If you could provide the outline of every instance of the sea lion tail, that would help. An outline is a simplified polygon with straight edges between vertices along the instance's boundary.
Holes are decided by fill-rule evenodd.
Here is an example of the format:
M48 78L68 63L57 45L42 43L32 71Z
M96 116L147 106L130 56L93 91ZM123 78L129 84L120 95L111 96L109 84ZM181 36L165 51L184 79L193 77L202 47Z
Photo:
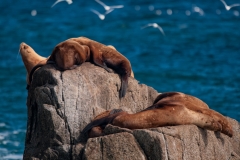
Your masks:
M120 94L119 92L120 96L119 94L120 98L121 98L125 96L127 90L128 84L128 77L126 74L125 76L121 76L121 83Z

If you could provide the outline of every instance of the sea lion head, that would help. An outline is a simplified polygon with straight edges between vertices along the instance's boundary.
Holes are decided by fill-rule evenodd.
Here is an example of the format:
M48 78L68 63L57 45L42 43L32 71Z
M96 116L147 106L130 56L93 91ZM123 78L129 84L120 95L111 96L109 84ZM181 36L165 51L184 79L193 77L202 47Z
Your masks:
M43 57L37 54L30 46L23 42L20 45L20 53L26 69L29 74L30 72L34 66L38 64L41 61L46 59L46 57Z
M27 82L29 85L28 76L33 68L35 66L40 62L47 59L46 57L43 57L37 54L30 46L23 42L20 45L20 46L19 50L24 64L27 71Z
M55 47L49 60L50 62L51 60L56 62L57 66L58 69L61 70L74 69L72 68L76 65L80 65L81 64L90 58L90 51L89 47L85 45L81 45L78 43L72 40L67 40L65 41L60 43Z

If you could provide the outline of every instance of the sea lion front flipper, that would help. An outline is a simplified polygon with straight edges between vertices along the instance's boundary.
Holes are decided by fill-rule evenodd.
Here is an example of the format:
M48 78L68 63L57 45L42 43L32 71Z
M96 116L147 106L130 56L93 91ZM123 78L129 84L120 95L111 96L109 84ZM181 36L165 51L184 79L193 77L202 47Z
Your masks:
M128 85L128 78L126 74L125 76L121 76L121 86L120 90L119 95L120 98L124 97L126 93Z
M103 68L109 72L111 73L112 72L107 66L103 59L102 53L103 51L97 49L96 47L92 47L93 62L97 65Z
M38 68L43 66L47 64L48 57L47 59L46 57L46 59L41 61L36 65L34 66L30 72L28 79L29 83L29 86L31 84L32 80L33 73L34 73L37 68L38 70ZM29 89L29 87L26 88Z
M95 60L94 58L94 63L99 66L103 68L110 73L112 73L112 70L108 68L105 62L101 61L101 59L97 58Z
M103 117L99 116L102 118L98 118L89 123L82 131L83 134L88 133L86 132L91 133L88 131L90 131L95 127L101 127L102 129L106 127L105 126L108 124L111 124L114 119L118 116L122 114L127 113L119 110L118 109L116 113L114 113L115 111L113 113L109 112L105 114L107 115Z

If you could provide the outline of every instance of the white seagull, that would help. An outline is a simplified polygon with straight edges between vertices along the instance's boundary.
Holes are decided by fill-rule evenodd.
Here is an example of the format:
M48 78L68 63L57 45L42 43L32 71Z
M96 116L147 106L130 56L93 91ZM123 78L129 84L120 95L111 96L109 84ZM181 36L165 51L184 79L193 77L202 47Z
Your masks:
M98 17L102 20L104 20L106 15L113 11L113 9L111 9L107 11L103 14L102 14L97 11L93 9L91 9L92 12L98 15Z
M229 6L229 4L228 6L224 0L220 0L224 5L227 11L228 11L233 7L240 6L240 4L234 4Z
M142 29L147 28L145 27L150 27L151 26L155 28L158 28L163 35L165 36L165 34L162 28L163 27L161 27L156 23L150 23L146 25L141 28Z
M198 6L194 6L193 9L193 11L199 13L200 15L204 15L204 11L199 7Z
M112 10L118 8L123 8L124 6L123 5L109 6L108 6L99 0L95 0L96 2L103 6L106 11Z
M66 1L69 5L73 3L72 0L57 0L51 7L51 8L55 6L57 3L61 2Z

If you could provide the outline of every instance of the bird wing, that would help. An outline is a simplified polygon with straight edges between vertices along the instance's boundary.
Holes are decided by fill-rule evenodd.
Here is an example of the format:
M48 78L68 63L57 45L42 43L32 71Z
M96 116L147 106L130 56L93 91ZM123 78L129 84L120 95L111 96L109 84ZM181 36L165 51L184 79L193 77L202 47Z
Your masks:
M118 5L114 6L110 6L110 8L123 8L125 6L123 5Z
M50 7L52 8L53 7L58 3L63 1L65 0L58 0Z
M224 0L220 0L224 5L226 9L226 6L228 6Z
M163 27L158 26L158 28L165 37L165 34L162 28Z
M148 24L140 28L143 29L147 27L152 26L153 26L153 24Z
M104 15L93 9L91 9L92 12L98 15L98 17L102 20L104 20L105 19L105 15Z
M102 2L99 0L95 0L95 1L104 7L108 6L106 5Z
M106 15L113 11L114 9L112 7L111 9L106 11L105 14Z
M240 6L240 4L234 4L229 6L232 8L233 7Z
M93 9L91 9L92 12L98 15L101 15L99 12Z

